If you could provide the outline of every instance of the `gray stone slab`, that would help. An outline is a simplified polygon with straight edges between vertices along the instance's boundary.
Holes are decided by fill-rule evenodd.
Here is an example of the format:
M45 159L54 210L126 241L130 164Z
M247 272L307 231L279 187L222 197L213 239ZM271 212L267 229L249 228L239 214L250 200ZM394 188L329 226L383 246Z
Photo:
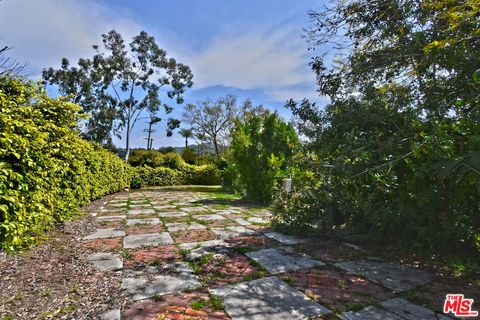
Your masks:
M293 236L284 235L280 233L276 232L268 232L270 233L265 233L265 236L269 237L280 242L284 244L291 245L297 244L302 242L305 240L297 238Z
M221 220L225 220L225 217L222 216L217 214L207 214L203 215L195 215L194 218L199 220L212 221Z
M157 218L146 218L142 219L127 219L126 222L127 222L127 226L139 225L146 224L150 225L155 224L159 224L162 222Z
M435 313L431 310L422 306L417 305L413 304L402 298L394 298L380 303L382 307L391 312L399 316L403 319L410 320L427 320L436 319Z
M252 218L248 218L247 221L251 223L265 224L269 223L269 221L263 218L259 217L250 217Z
M343 313L340 317L343 320L402 320L402 318L392 313L374 306L369 306L357 312L351 311Z
M199 230L206 229L206 227L198 223L192 222L190 223L167 223L165 224L169 232L187 231L192 230Z
M219 251L225 250L231 245L223 240L210 240L208 241L189 243L183 243L179 245L179 249L190 250L190 252L186 255L187 259L192 260L197 258L203 255L210 253L214 251L218 252Z
M212 228L211 231L218 236L223 239L233 238L255 233L255 231L253 230L242 227L238 227L230 226L232 227L218 228Z
M108 205L110 207L116 207L114 208L122 207L126 207L127 205L127 203L125 202L119 202L115 203L109 202Z
M151 209L152 207L152 205L150 204L132 204L134 205L130 205L130 210L145 209Z
M188 214L184 212L159 212L158 215L162 217L183 217L188 216Z
M149 214L155 214L155 210L153 209L135 209L131 210L128 210L128 215L132 215Z
M400 292L411 289L417 286L423 285L428 283L432 280L432 276L428 273L423 271L410 268L402 265L390 263L373 261L346 261L337 263L334 265L340 268L351 273L364 276L368 279L374 282L379 283L392 290L398 292Z
M121 288L131 295L133 300L137 300L149 298L155 296L159 296L167 294L176 293L183 291L196 289L201 287L198 277L194 273L192 269L183 263L177 263L175 267L176 272L165 275L157 275L150 279L146 277L125 277L122 281Z
M312 268L318 266L324 266L324 263L318 260L311 259L311 258L305 255L295 254L288 254L281 250L273 248L269 248L247 253L246 254L248 257L254 260L265 268L269 272L273 274L283 273L297 270L302 269Z
M173 244L173 240L167 231L162 233L152 234L145 234L129 235L124 238L124 248L137 248L145 246L160 245L166 245Z
M301 320L320 316L324 314L330 313L330 310L313 301L297 290L291 287L276 276L253 280L234 285L225 286L211 290L212 293L223 298L223 303L226 311L232 320L265 320L278 319Z
M119 309L114 309L104 313L100 316L100 320L121 320L121 310Z
M102 271L110 271L119 270L123 268L123 262L120 256L121 255L104 252L97 252L99 253L94 253L87 256L86 259L92 264L95 269Z
M103 229L98 229L93 233L83 238L83 240L89 240L98 239L109 238L125 236L125 232L126 231L113 228L107 228Z
M117 215L113 216L97 216L96 219L100 221L117 221L122 220L126 218L126 215Z
M186 212L195 212L206 211L206 209L202 207L184 207L182 208L179 209Z
M234 221L239 224L243 226L247 226L252 224L250 223L244 219L242 218L235 218Z

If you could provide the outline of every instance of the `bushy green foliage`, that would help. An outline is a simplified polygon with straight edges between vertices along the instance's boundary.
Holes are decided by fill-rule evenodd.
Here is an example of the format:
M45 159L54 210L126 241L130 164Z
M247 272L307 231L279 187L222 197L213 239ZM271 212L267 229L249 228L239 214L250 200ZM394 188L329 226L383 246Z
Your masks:
M129 185L130 177L129 166L117 156L78 137L77 124L79 120L79 107L63 98L53 99L47 96L44 90L30 83L24 83L18 80L1 80L0 85L0 246L6 250L10 251L33 244L53 223L64 220L77 212L77 208L92 199L120 190Z
M292 125L286 123L280 119L276 113L270 113L266 111L262 114L247 114L243 121L237 120L232 131L232 139L230 155L230 168L226 171L232 184L237 178L245 190L246 196L257 201L268 202L271 200L280 179L284 178L299 142L297 135ZM233 176L237 173L238 177Z
M209 165L196 166L185 164L182 168L178 170L165 167L160 167L152 168L147 166L134 168L134 180L137 176L144 186L158 186L181 185L197 184L198 185L218 185L221 181L221 175L219 170L215 166Z
M135 149L131 150L131 154L129 160L129 164L132 166L147 166L153 168L162 167L166 167L172 169L182 169L185 163L181 156L177 153L173 152L163 153L159 151L153 150Z
M470 0L456 1L386 1L381 5L364 0L339 1L330 9L312 14L314 29L309 33L314 46L336 41L349 44L348 53L340 63L324 63L322 56L315 59L312 66L317 76L320 94L331 97L332 103L322 110L307 101L300 103L290 103L301 133L307 142L297 167L302 169L303 181L296 180L296 191L290 195L283 195L277 202L276 218L280 225L298 230L307 229L325 232L347 227L364 234L377 242L394 243L425 254L450 253L478 254L480 247L480 158L478 152L480 148L480 70L478 33L478 16L480 7Z

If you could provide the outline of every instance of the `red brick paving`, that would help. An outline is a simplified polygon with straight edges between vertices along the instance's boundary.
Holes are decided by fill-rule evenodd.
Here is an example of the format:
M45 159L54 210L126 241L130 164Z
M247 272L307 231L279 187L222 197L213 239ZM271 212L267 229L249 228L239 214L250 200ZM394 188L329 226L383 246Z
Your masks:
M247 247L249 250L254 251L266 248L274 247L279 245L280 243L270 238L262 236L245 236L229 239L225 240L234 247Z
M337 241L331 240L312 240L314 241L309 241L298 246L298 250L309 255L314 258L327 262L333 262L341 260L357 260L362 258L365 255L359 251L352 248L346 246L342 243Z
M181 231L173 233L170 233L175 242L180 243L184 243L199 242L204 241L211 240L215 239L215 235L209 231L205 229L201 229L203 230L193 230Z
M473 283L461 283L461 282L449 279L436 279L429 284L412 292L412 297L407 297L414 302L423 304L435 311L441 312L442 310L446 294L450 294L459 293L464 294L465 298L474 299L475 301L473 306L475 310L480 310L480 285Z
M82 245L88 248L97 250L98 251L115 251L121 249L122 247L123 238L121 237L116 237L118 238L100 239L88 240L82 241Z
M126 232L128 235L143 234L158 233L163 231L166 229L160 224L153 224L155 225L141 226L128 226Z
M205 301L209 299L208 293L202 292L192 292L190 293L183 293L166 295L154 300L150 299L140 301L134 304L124 312L124 319L129 320L142 320L173 319L180 319L184 320L191 319L230 319L224 311L220 310L213 310L210 306L206 306L198 310L192 308L191 304L195 301Z
M290 273L282 277L287 282L306 295L321 304L334 311L334 309L344 311L349 309L348 303L355 303L365 305L374 303L392 298L393 294L379 285L370 282L357 276L326 269L307 269Z
M131 252L132 257L124 260L124 268L130 268L137 265L148 264L154 262L169 263L181 259L181 255L178 248L172 245L166 246L160 246L143 249L136 250Z
M249 262L246 256L236 253L228 254L217 254L212 256L207 263L202 266L199 275L203 281L204 281L210 286L218 286L226 284L241 282L265 276L266 272L260 270Z
M115 228L120 229L124 227L124 223L123 220L117 220L115 221L100 221L99 223L102 228Z

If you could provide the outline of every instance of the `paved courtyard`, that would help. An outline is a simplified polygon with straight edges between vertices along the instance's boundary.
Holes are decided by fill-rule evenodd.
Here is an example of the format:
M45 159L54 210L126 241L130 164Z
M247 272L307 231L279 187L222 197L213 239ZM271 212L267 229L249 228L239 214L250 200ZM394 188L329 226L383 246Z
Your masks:
M158 319L343 319L359 320L370 319L450 319L439 313L442 306L434 304L425 288L434 282L434 276L424 271L386 262L368 255L361 248L348 244L331 246L318 243L314 240L284 235L271 229L269 225L270 214L266 208L256 207L231 199L222 200L214 197L210 193L163 189L153 190L146 189L116 196L104 205L95 215L99 228L80 240L92 252L86 259L100 272L115 272L121 275L121 289L129 295L130 303L121 309L111 308L100 319L133 319L137 320ZM418 297L409 302L411 292L417 290L425 295L423 300Z

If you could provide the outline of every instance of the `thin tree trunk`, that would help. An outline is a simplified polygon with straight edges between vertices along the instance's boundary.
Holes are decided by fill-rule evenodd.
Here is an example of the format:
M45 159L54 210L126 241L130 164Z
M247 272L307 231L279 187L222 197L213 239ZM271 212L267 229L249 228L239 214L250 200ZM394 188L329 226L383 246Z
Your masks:
M189 147L188 146L188 139L186 136L185 141L185 148Z
M215 151L217 158L219 157L219 153L217 140L215 136L213 139L213 141L215 149Z
M130 151L130 144L131 118L131 106L130 106L128 111L127 124L126 143L126 151L125 160L128 164L129 155Z

